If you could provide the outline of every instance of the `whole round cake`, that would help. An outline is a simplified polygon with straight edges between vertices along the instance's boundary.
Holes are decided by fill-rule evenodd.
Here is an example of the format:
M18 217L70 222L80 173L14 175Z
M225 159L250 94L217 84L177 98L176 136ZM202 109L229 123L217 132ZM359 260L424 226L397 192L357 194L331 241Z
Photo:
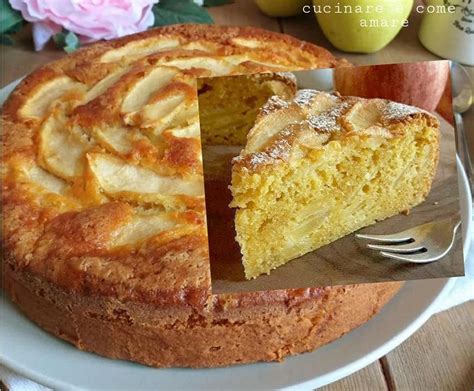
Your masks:
M186 25L176 25L153 30L114 41L96 44L39 69L23 80L4 105L2 119L3 280L6 291L28 317L50 332L82 349L109 357L130 360L154 366L212 367L265 360L279 360L288 355L308 351L333 340L370 319L399 289L401 283L388 283L228 294L212 294L205 214L205 205L196 79L200 77L331 67L346 64L323 49L287 36L252 28Z

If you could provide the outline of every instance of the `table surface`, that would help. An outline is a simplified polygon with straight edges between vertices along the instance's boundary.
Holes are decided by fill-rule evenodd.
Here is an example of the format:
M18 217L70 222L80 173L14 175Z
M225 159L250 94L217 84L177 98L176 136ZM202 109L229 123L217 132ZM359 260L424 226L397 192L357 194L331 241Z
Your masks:
M472 329L474 322L474 302L470 302L433 316L426 324L402 345L376 362L354 374L323 388L328 391L339 390L472 390L474 386L474 334ZM323 35L316 23L313 14L283 19L269 18L262 14L251 0L236 0L233 4L211 8L210 12L217 24L236 25L250 25L287 33L327 48L337 56L346 58L353 63L358 65L367 64L405 62L440 59L423 48L416 37L422 15L413 12L409 19L409 23L387 47L377 53L368 55L342 53L333 48ZM0 57L1 87L30 72L40 65L61 57L64 53L50 45L44 50L37 53L33 51L30 32L26 29L17 36L17 45L13 47L0 46ZM466 129L473 129L474 119L474 108L464 116ZM468 71L474 79L474 67L468 67ZM468 140L474 149L474 136Z

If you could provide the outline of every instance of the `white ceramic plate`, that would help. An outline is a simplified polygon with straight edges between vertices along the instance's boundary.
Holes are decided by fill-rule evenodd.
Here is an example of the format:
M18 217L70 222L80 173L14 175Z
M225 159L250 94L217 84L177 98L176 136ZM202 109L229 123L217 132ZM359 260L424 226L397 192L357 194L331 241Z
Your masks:
M261 363L214 369L156 369L128 362L108 359L91 353L83 352L43 331L25 317L2 295L0 299L0 362L20 374L55 389L116 389L224 389L237 389L314 388L336 381L368 365L393 349L415 332L430 316L452 287L455 279L438 279L407 282L393 300L373 319L340 339L313 352L288 358L282 363ZM461 168L459 178L463 220L464 253L467 254L471 235L471 223L472 209L470 192L464 172ZM0 91L0 105L15 86L16 81Z

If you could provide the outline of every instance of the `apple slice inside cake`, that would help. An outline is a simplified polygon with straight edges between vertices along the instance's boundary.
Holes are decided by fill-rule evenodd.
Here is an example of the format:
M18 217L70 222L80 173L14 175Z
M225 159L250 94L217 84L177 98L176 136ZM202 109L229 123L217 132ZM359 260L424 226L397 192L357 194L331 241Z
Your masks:
M246 278L254 278L302 255L338 239L358 229L409 209L423 201L429 192L436 169L439 152L439 122L434 116L417 108L381 99L365 99L309 90L300 90L291 101L273 97L262 107L254 125L248 134L246 148L233 160L231 189L233 196L232 207L236 208L235 227L242 254Z

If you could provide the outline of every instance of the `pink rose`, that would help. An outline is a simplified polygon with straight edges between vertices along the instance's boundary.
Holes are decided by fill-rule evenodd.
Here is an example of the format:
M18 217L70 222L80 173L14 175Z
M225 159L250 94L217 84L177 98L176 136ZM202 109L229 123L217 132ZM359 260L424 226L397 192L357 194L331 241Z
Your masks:
M142 31L153 25L154 17L151 6L159 0L9 0L12 7L21 12L24 19L33 23L33 37L36 50L41 50L49 39L64 28L77 34L83 42L115 38Z

